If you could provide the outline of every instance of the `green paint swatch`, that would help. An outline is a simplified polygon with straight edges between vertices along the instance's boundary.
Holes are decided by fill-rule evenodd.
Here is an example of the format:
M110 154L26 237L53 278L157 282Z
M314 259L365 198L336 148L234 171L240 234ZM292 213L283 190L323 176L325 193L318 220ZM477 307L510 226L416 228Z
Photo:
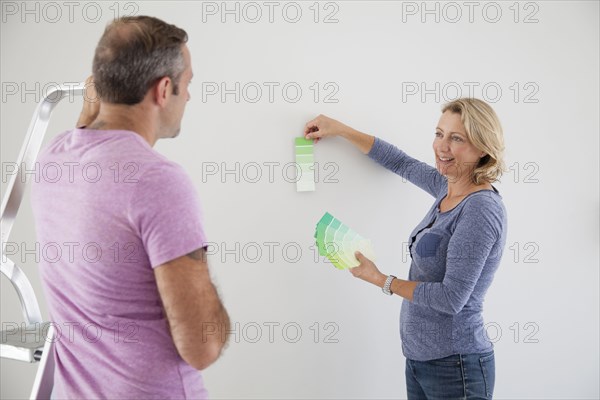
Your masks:
M341 269L355 268L359 263L354 254L355 251L360 251L367 258L374 260L374 254L370 240L364 238L330 214L326 212L317 224L314 237L315 238L319 254L328 258L336 268Z
M313 146L313 140L306 139L303 137L297 137L295 140L295 160L297 167L297 174L296 188L298 192L305 191L315 191L314 161Z

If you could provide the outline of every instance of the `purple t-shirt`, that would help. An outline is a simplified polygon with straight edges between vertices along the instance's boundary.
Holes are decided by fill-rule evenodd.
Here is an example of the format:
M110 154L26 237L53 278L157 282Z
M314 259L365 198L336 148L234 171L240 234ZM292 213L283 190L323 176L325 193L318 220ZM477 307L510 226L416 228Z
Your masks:
M179 355L173 342L155 281L154 268L206 245L199 199L193 183L182 167L159 154L139 135L131 131L74 129L61 134L49 143L38 158L32 190L32 201L40 259L40 271L51 318L59 335L55 343L56 365L53 398L119 398L136 399L207 398L201 372L187 364Z

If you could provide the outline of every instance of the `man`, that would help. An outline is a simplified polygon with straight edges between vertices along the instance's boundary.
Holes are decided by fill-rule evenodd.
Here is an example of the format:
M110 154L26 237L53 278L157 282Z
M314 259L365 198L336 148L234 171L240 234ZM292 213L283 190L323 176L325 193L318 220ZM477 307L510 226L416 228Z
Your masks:
M200 371L218 359L225 344L230 325L228 316L211 281L205 255L206 243L199 200L193 183L182 167L152 149L158 139L178 136L186 103L190 98L188 86L193 76L186 32L156 18L140 16L116 19L106 29L96 49L93 65L93 82L101 102L87 101L76 129L62 133L48 144L38 159L40 171L46 171L32 186L32 200L37 236L42 253L40 271L51 318L59 334L55 346L56 365L53 398L128 398L207 398Z

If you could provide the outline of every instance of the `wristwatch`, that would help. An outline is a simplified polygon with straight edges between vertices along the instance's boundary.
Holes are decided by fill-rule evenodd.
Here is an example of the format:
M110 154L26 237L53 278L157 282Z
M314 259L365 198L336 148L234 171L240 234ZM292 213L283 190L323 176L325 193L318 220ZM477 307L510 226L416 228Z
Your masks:
M383 293L388 294L386 295L391 295L393 294L390 289L391 287L392 281L397 278L396 277L392 275L389 275L386 280L383 287L382 288Z

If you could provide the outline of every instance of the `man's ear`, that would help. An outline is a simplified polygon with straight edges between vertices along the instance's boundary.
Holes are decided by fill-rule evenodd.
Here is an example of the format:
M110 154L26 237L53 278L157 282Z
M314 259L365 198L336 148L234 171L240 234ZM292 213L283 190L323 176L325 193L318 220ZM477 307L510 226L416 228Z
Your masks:
M154 84L153 89L154 98L156 102L160 107L164 107L167 101L172 94L172 89L173 83L169 77L163 77Z

